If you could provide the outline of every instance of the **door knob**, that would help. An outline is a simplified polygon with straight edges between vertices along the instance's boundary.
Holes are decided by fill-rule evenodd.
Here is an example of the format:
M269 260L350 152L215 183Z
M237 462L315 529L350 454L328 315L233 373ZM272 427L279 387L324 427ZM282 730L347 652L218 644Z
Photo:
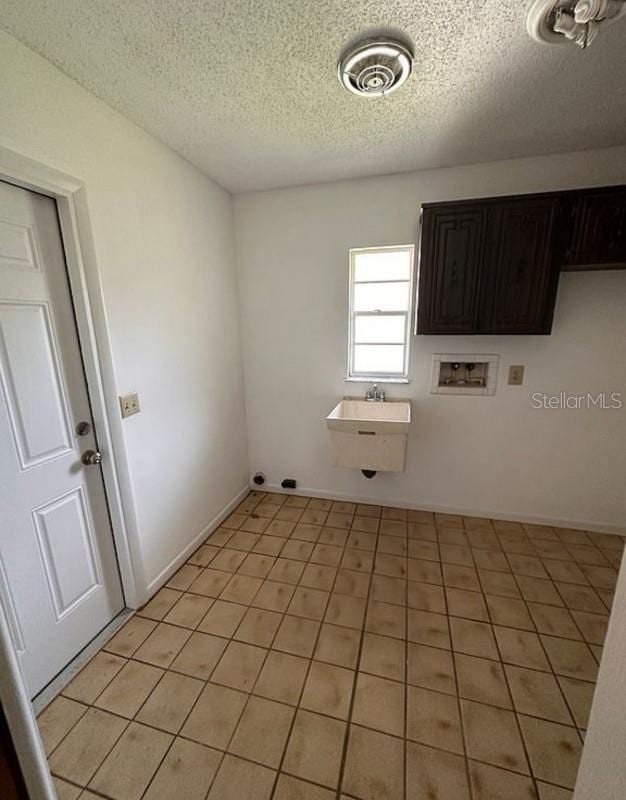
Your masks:
M93 450L86 450L80 459L84 465L97 465L101 463L102 458L101 453Z

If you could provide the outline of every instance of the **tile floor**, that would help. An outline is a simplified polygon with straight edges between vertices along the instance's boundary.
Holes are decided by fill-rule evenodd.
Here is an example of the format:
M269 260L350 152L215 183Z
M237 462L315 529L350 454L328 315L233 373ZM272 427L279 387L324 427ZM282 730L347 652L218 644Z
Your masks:
M117 800L329 800L333 798L370 800L566 800L571 798L623 544L621 537L570 530L253 492L150 602L119 631L39 717L60 800L102 797Z

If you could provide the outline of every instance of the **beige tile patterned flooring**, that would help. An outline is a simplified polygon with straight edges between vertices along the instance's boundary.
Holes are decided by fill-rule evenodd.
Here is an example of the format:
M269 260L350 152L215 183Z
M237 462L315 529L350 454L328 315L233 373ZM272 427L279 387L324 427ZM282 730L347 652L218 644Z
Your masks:
M571 798L623 544L621 537L548 527L253 492L140 612L130 619L39 717L60 800L102 797L117 800L333 800L567 800Z

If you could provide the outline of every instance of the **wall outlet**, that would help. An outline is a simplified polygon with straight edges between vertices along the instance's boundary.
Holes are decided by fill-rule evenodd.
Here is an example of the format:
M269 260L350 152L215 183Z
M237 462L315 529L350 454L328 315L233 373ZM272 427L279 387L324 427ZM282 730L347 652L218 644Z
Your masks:
M118 397L119 398L122 419L131 416L140 412L140 407L137 393L133 393Z
M518 386L523 384L524 372L524 365L513 365L509 367L508 384Z

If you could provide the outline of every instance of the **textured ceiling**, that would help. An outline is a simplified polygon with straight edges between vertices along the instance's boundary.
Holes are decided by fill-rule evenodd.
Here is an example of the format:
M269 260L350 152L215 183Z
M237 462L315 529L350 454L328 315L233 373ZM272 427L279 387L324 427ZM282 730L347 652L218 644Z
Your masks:
M0 0L0 25L123 114L173 148L229 190L242 191L626 143L626 20L611 26L584 52L573 46L547 47L531 42L525 31L525 0L225 0ZM351 95L337 83L336 64L341 49L359 34L381 31L402 30L414 43L416 68L407 85L389 98L367 99Z

